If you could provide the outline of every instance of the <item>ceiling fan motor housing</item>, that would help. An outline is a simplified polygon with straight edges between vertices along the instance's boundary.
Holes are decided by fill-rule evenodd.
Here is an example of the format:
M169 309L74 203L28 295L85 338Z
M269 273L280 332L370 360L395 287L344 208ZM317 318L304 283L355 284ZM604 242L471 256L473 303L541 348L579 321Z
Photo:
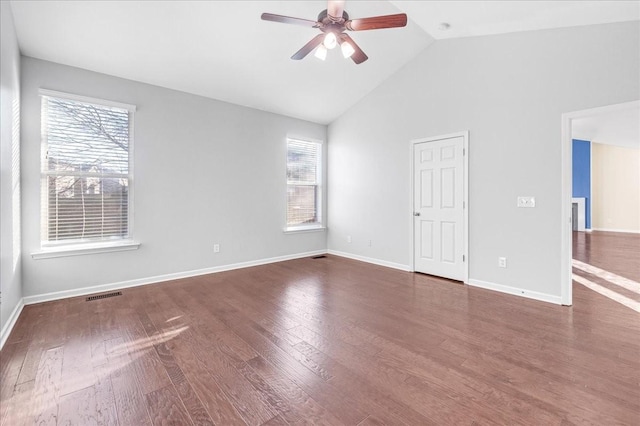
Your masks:
M347 12L343 10L341 19L336 19L328 15L328 10L324 9L318 16L317 21L323 24L319 29L324 32L330 31L338 34L345 31L345 22L349 21L349 16Z

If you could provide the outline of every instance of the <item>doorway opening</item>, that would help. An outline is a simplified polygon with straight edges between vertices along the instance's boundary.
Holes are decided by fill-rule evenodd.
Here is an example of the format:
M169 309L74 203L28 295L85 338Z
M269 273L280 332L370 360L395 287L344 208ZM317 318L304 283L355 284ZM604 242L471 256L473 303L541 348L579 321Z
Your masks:
M632 247L638 244L640 237L638 225L630 225L623 219L615 221L604 217L605 208L618 213L625 211L619 206L613 209L600 199L607 190L600 188L601 184L592 185L593 180L591 174L595 172L596 181L603 168L598 165L593 166L592 152L597 153L596 158L604 158L599 152L611 150L606 146L614 143L613 139L630 140L629 152L634 156L640 146L633 149L639 140L638 132L640 116L640 100L562 114L562 169L561 240L561 304L566 305L573 305L573 281L581 284L635 310L640 311L640 280L632 269L626 278L617 274L607 266L608 258L617 256L602 246L597 250L605 255L600 257L602 263L598 266L589 264L583 261L590 255L584 250L592 250L591 241L601 244L608 244L607 240L624 238L637 256L638 251ZM588 149L588 160L580 167L588 167L589 183L582 190L587 192L574 191L574 166L584 160L577 159L574 165L574 145L576 150ZM636 170L627 181L640 187L640 176ZM621 121L624 117L632 122L624 136L621 131L625 128ZM612 225L609 230L606 223L627 223L623 225ZM619 172L615 169L613 173L604 173L607 178ZM606 130L607 126L614 130Z

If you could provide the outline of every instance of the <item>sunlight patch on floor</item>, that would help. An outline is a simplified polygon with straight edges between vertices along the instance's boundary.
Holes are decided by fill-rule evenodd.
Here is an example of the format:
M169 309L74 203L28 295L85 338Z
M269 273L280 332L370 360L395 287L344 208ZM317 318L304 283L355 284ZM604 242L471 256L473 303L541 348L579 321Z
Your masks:
M579 275L573 274L572 279L576 282L583 285L588 288L606 297L634 310L635 311L640 313L640 303L616 292L591 281Z
M136 353L148 349L153 348L155 345L166 342L176 337L189 328L188 326L183 326L172 330L161 332L157 335L139 339L132 341L123 343L114 347L112 354L116 356L132 356Z
M613 284L640 295L640 283L637 282L618 275L589 264L584 263L578 260L573 259L573 267L585 272L596 276Z

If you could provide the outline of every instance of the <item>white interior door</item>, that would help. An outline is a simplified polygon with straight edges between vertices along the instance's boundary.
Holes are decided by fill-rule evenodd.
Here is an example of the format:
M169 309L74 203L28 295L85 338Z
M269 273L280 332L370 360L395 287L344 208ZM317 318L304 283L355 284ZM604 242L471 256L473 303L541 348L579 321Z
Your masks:
M447 138L414 144L414 267L415 271L462 281L465 279L464 216L464 136Z

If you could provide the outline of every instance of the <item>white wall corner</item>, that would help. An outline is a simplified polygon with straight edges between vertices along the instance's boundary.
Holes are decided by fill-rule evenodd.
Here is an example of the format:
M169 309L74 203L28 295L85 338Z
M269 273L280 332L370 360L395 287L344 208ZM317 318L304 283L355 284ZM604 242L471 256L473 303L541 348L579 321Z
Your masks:
M6 323L2 328L0 335L0 350L2 349L8 338L15 325L24 306L25 306L24 299L21 298L9 317Z
M391 268L407 272L413 271L409 265L401 264L363 256L353 254L334 250L327 250L328 254L334 255L350 259L364 262L377 265Z

